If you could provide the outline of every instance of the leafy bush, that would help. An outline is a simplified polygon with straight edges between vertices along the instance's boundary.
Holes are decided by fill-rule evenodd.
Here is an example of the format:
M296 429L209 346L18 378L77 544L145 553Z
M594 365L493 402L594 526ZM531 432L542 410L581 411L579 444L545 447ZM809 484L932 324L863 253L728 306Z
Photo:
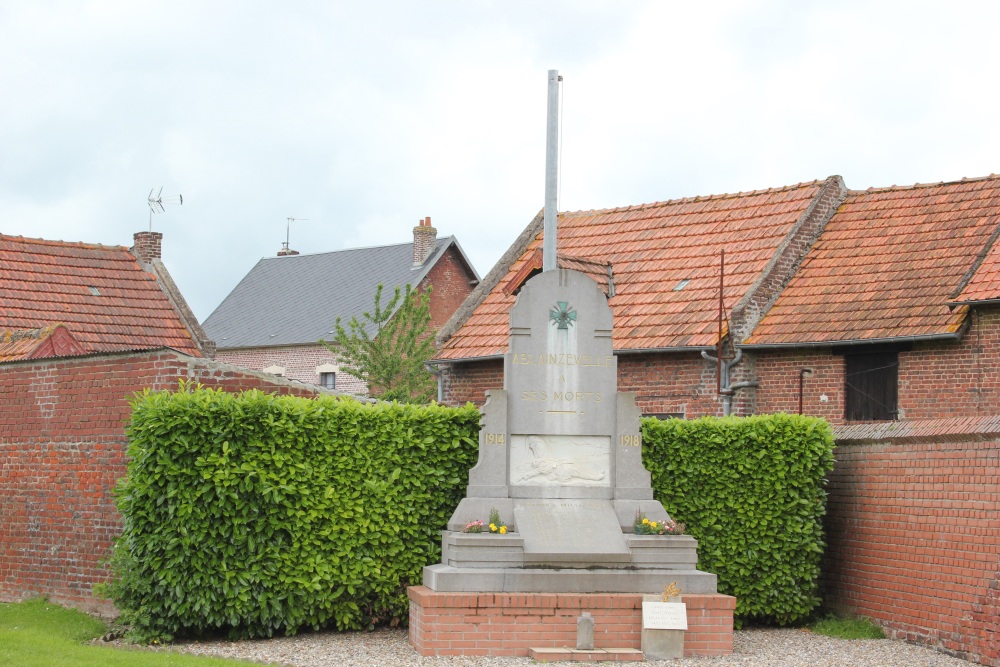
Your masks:
M404 619L408 609L406 586L421 582L423 566L440 561L440 532L464 493L468 469L476 462L479 414L473 406L454 408L392 404L371 405L330 397L307 399L250 391L238 395L182 385L180 392L146 392L133 398L128 472L116 491L125 526L110 560L115 577L107 590L138 638L149 640L222 628L241 636L269 636L280 630L293 634L299 627L361 629L380 622Z
M833 466L833 436L825 420L798 415L780 414L742 418L733 417L690 420L643 419L643 460L652 474L654 493L674 519L685 522L688 532L699 541L699 568L718 574L719 592L737 596L736 618L740 621L758 620L786 624L805 619L819 605L818 586L823 543L822 520L826 508L825 476Z

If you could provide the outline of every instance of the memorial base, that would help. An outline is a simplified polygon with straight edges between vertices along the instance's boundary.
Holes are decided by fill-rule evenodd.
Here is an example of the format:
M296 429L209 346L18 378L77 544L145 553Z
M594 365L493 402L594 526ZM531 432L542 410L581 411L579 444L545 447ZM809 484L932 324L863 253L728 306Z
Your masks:
M425 656L469 655L494 656L529 656L530 649L576 647L577 619L585 610L593 616L595 646L599 649L619 648L640 649L642 636L642 594L556 593L478 593L434 592L423 585L407 589L410 602L409 639L416 651ZM734 597L718 594L681 596L687 607L688 628L684 642L684 657L728 655L732 653Z

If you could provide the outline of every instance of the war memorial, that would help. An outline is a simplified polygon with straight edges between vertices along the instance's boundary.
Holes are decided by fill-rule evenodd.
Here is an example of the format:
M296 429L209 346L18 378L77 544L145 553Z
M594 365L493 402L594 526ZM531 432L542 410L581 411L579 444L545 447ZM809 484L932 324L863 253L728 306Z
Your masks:
M422 655L531 655L544 660L642 660L640 650L656 632L643 634L643 598L657 599L671 583L680 590L687 617L682 641L683 655L722 655L732 652L734 598L716 593L716 575L697 570L697 542L688 535L642 535L632 529L637 516L662 524L670 517L653 495L649 473L643 466L639 411L632 393L617 392L617 368L612 346L613 315L602 290L588 275L560 268L541 273L525 282L511 311L509 345L505 360L504 390L490 391L482 412L478 464L470 470L467 492L442 534L442 562L425 568L423 586L410 587L410 641ZM507 533L469 532L492 515L504 523Z

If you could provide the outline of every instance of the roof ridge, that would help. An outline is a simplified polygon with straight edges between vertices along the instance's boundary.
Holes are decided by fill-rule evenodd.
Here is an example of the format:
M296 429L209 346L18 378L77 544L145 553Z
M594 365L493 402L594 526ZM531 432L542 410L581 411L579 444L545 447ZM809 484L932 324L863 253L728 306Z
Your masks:
M413 245L412 239L411 241L389 244L369 246L361 246L332 250L281 256L273 255L265 256L260 259L264 260L281 259L286 259L298 257L307 257L359 250L370 250L403 246L408 245ZM455 239L454 235L436 237L435 243Z
M884 192L911 190L917 189L937 187L992 180L1000 180L1000 175L992 173L987 176L973 177L963 177L960 179L927 183L915 183L911 185L895 185L879 187L872 187L862 190L848 190L849 195L857 195Z
M560 211L561 214L587 214L610 213L686 203L721 200L742 197L756 196L764 194L784 192L822 184L836 176L832 176L827 178L777 187L732 193L726 193L679 198L626 206L602 209L596 209L569 211Z
M104 250L121 250L128 251L130 247L119 245L110 245L81 242L76 242L46 239L31 237L8 235L0 233L0 240L8 240L12 241L38 243L56 246L69 246L87 249Z

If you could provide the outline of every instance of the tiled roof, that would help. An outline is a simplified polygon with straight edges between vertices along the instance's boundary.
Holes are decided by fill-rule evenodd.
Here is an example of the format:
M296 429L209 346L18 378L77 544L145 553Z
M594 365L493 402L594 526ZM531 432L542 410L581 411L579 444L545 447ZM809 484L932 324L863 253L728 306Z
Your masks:
M958 297L953 300L956 302L976 302L1000 300L1000 244L994 242L971 278Z
M51 325L42 329L36 329L21 331L0 331L0 362L5 362L26 359L33 359L81 355L89 351L81 345L63 325Z
M0 331L44 328L54 324L65 324L75 340L91 352L101 352L170 347L195 357L201 354L189 331L154 276L144 270L128 248L46 240L0 235Z
M616 350L707 348L716 345L720 250L726 249L725 308L732 309L745 295L826 182L819 181L782 188L735 194L690 198L622 208L558 214L558 254L612 263L615 294L609 301L615 320L614 345ZM540 232L508 267L505 274L440 349L437 359L463 359L495 356L506 352L508 335L508 312L516 297L505 292L505 286L534 256L542 241Z
M330 341L336 320L340 316L344 327L351 318L371 309L378 283L384 286L383 306L396 289L410 283L415 288L450 247L455 246L464 259L464 255L454 236L436 240L435 249L423 264L413 267L413 243L405 243L388 246L361 248L322 253L262 258L205 321L202 327L221 349L315 343L322 338Z
M792 345L955 336L963 323L967 309L963 306L952 309L947 305L998 226L1000 211L1000 177L992 177L948 183L879 189L850 193L830 220L780 297L744 343L748 345ZM981 270L986 282L985 262Z
M557 252L557 267L576 271L584 273L594 280L606 295L610 297L611 271L610 263L606 258L598 259L591 259L568 256ZM505 282L503 290L508 296L516 294L528 279L543 270L543 255L540 249L536 249L532 255L526 258L518 272L513 275Z

